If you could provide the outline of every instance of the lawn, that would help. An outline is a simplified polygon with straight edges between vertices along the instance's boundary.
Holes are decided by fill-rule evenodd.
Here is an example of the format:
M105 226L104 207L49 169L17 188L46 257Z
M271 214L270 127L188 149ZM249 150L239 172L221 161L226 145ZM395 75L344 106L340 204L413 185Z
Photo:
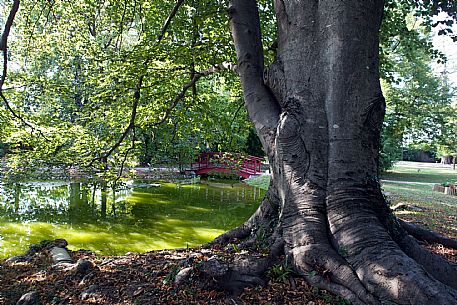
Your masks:
M399 203L403 203L421 208L421 210L410 211L406 210L395 212L399 217L405 220L414 222L454 238L457 238L457 196L446 195L443 193L432 191L433 184L438 184L446 182L457 182L457 170L453 170L451 166L431 163L409 162L400 161L393 168L381 177L381 182L383 190L387 198L393 206Z
M401 161L396 163L393 169L382 175L382 179L386 180L405 181L429 183L434 183L453 182L457 181L457 170L453 170L451 165L445 165L437 163L413 162Z

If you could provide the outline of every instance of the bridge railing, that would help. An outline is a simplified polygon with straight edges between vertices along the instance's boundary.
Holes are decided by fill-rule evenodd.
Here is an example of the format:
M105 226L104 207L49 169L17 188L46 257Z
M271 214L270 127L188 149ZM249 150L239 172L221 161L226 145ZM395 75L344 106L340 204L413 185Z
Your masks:
M196 171L206 169L226 169L248 174L251 175L261 174L262 158L253 156L220 152L205 152L198 155L196 162L191 164L191 168Z

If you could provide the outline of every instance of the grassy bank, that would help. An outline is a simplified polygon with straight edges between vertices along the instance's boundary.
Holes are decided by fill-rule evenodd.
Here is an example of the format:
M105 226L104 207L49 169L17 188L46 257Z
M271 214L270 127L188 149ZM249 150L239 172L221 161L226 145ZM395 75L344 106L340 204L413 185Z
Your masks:
M446 195L432 190L433 185L448 182L457 182L457 171L453 170L451 166L431 163L409 162L398 162L393 169L384 174L382 178L382 186L385 194L392 205L403 203L420 208L413 211L409 210L400 211L396 212L398 216L405 220L414 222L454 238L457 238L457 196Z

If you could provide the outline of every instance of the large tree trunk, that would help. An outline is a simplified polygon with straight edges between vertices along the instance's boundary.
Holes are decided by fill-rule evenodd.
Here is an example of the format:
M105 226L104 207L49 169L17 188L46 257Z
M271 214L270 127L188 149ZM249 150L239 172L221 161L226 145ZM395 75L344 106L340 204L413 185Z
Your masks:
M264 68L258 12L255 0L232 0L229 9L231 27L238 56L238 67L243 87L247 109L260 137L271 164L272 182L266 198L256 214L244 225L215 240L221 243L232 237L244 239L248 242L259 228L270 227L271 259L282 251L288 256L295 270L314 284L337 292L357 304L457 304L457 267L423 250L391 213L381 192L377 172L379 140L385 105L380 86L378 67L378 36L383 10L383 0L357 1L337 1L333 0L305 1L275 0L278 25L278 45L276 61L268 69ZM246 275L256 276L270 264L258 260L257 265L241 263L232 279L256 284L255 280L246 280Z

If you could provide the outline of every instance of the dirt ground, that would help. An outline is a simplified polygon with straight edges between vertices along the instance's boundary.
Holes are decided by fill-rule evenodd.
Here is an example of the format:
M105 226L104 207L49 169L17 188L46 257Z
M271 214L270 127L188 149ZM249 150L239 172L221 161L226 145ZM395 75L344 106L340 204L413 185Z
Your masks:
M21 296L28 292L36 292L35 296L41 304L306 304L310 305L345 304L343 300L326 292L309 286L301 278L291 275L281 281L272 280L264 287L255 287L247 289L238 297L234 297L224 292L201 287L191 280L179 286L174 285L177 271L185 266L198 264L215 256L222 258L239 254L215 249L185 249L169 251L157 251L141 254L134 253L115 257L96 257L92 252L84 250L70 252L73 261L78 263L54 265L47 248L31 256L28 261L8 261L4 260L0 262L0 304L8 305L17 303ZM87 265L82 272L78 266Z

